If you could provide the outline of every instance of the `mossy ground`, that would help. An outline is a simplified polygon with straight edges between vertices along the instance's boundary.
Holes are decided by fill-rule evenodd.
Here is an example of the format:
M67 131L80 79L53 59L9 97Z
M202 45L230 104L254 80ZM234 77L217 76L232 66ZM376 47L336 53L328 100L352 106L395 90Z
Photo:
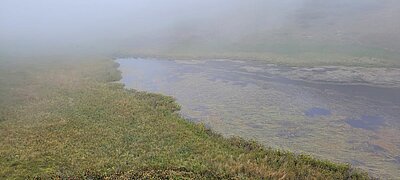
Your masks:
M256 143L238 138L223 138L201 125L188 122L177 113L179 106L172 97L124 89L122 84L112 82L121 79L115 63L109 58L97 57L85 58L72 57L63 59L48 58L42 59L0 59L0 179L18 179L40 177L46 179L51 177L56 178L100 179L107 178L125 179L130 178L158 179L162 178L205 179L235 178L240 179L261 179L265 178L280 179L369 179L367 174L353 169L349 165L320 160L304 155L298 155L288 152L266 148Z

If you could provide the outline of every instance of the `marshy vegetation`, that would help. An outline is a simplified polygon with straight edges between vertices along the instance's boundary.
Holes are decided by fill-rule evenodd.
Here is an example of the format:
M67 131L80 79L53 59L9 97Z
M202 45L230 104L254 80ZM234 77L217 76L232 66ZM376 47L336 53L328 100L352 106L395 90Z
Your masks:
M117 59L122 76L121 82L128 88L169 95L175 97L178 103L182 105L181 113L191 121L204 123L208 127L225 136L237 135L249 139L253 139L262 144L270 147L288 149L297 153L309 153L316 157L350 163L369 172L374 175L387 178L399 176L398 168L400 163L397 159L400 149L398 145L400 106L400 90L394 76L384 85L382 80L374 81L372 77L387 74L369 70L353 72L363 68L355 68L349 71L344 67L337 66L306 68L273 65L260 62L221 59L213 60L175 60L132 58ZM372 79L361 80L362 74ZM336 76L346 76L346 78L330 78ZM379 68L384 72L388 72L387 68Z
M306 155L297 155L284 151L266 148L254 142L236 138L227 139L209 130L202 125L189 122L176 113L180 108L173 98L161 95L124 89L124 85L113 82L120 79L120 75L113 60L101 57L75 58L54 61L39 59L33 63L23 60L1 61L0 137L0 178L31 178L35 177L50 178L132 178L199 178L203 179L214 178L268 178L307 179L311 178L324 179L369 179L368 175L352 168L348 165L315 159Z
M87 0L83 1L75 0L0 0L0 179L49 178L93 179L110 178L182 178L205 179L370 179L366 173L336 162L349 162L383 178L396 178L400 169L399 111L400 63L400 8L398 0L340 0L330 1L308 0L219 0L200 0L196 1L178 0ZM210 59L231 59L248 62L263 62L261 67L247 66L238 71L220 65L219 77L205 79L207 74L189 75L197 70L192 69L183 77L172 77L171 80L182 80L179 95L190 97L178 105L172 97L136 90L127 90L129 84L120 84L121 75L112 59L119 57L145 57L180 60L201 60L201 64ZM190 122L179 114L188 110L200 115L203 109L223 114L206 120L203 125ZM274 88L277 83L263 83L264 74L282 77L292 83ZM339 85L354 85L347 96L339 96L328 89L340 90ZM228 102L231 106L225 112L223 106L196 106L196 102L208 101L215 104ZM209 92L224 95L217 98L200 96ZM157 81L154 87L173 84L166 81ZM243 73L257 78L248 83L249 78L243 78ZM158 72L155 65L142 68ZM144 78L150 79L158 74L150 72ZM297 149L314 156L298 155ZM241 108L249 112L240 119ZM232 136L239 135L245 139L255 139L257 143ZM290 152L265 147L282 147ZM307 84L308 88L298 88L299 83ZM195 83L201 88L191 88ZM223 133L222 129L228 129L229 133ZM213 131L208 130L211 122ZM318 160L313 157L334 161Z

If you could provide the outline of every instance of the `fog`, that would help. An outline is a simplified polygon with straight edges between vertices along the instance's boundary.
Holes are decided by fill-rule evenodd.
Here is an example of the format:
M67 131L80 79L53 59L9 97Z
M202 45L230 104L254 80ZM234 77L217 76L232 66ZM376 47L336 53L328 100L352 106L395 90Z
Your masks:
M235 46L239 47L255 45L262 41L276 41L287 40L336 42L376 47L394 51L399 51L400 3L394 0L341 0L331 1L309 0L215 0L71 0L1 0L0 5L0 55L17 54L25 52L46 53L68 51L103 51L109 53L117 52L121 49L168 49L179 48L183 46L200 47L208 46L221 48Z
M21 177L25 175L49 177L102 177L108 175L121 178L138 175L180 175L194 177L205 175L210 177L275 176L307 178L313 175L322 176L352 177L353 171L331 162L322 163L324 167L307 166L315 160L273 155L271 159L286 157L284 161L261 163L253 157L260 152L251 152L233 160L229 156L242 150L234 147L240 140L232 144L236 151L230 151L229 141L206 151L213 153L208 157L220 157L220 162L210 163L197 152L206 148L201 146L221 142L221 138L203 136L207 141L199 143L204 129L183 123L175 114L176 104L169 98L138 92L143 91L171 96L182 106L181 114L188 119L200 122L219 134L253 139L261 144L338 162L350 163L384 179L400 177L400 0L0 0L0 138L0 155L5 157L5 161L0 163L0 177ZM160 134L155 134L161 129L155 125L161 121L170 131ZM282 163L287 164L276 173L270 168ZM240 166L242 171L226 171ZM99 146L106 147L95 151L90 148ZM131 134L139 137L126 141ZM177 137L185 133L184 142ZM185 171L175 171L176 167L183 167ZM291 167L297 159L300 166ZM121 88L136 89L135 91L126 91ZM222 167L215 171L209 167ZM163 141L155 146L153 142ZM197 167L201 163L201 173ZM157 154L166 148L165 153Z

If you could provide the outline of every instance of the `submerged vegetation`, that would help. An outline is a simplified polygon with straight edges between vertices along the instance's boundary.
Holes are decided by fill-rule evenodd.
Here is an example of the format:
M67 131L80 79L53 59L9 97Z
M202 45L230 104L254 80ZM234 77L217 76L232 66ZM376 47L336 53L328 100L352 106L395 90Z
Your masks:
M173 98L161 95L124 89L122 84L113 82L121 78L114 62L110 59L101 57L81 58L74 58L53 61L41 59L36 61L24 60L0 60L0 179L29 178L40 177L100 179L105 178L194 178L198 179L223 178L258 179L265 178L280 179L370 179L366 173L354 169L349 165L314 159L307 155L297 155L289 152L267 148L254 142L234 137L226 138L214 133L203 125L189 122L176 113L180 108Z

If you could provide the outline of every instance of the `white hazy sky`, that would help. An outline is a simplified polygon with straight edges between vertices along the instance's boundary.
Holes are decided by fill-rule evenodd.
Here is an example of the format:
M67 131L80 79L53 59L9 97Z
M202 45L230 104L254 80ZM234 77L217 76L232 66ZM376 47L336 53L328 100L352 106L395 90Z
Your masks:
M115 42L125 39L132 40L146 37L155 39L163 37L173 37L177 34L213 34L217 36L234 38L271 29L278 29L284 26L291 26L288 22L302 23L307 25L322 23L317 19L326 19L335 23L335 18L341 14L347 14L350 20L357 15L351 12L362 13L386 2L395 2L391 0L338 0L334 1L306 0L170 0L0 0L0 48L14 47L25 48L62 45L73 46L85 44L104 42Z

